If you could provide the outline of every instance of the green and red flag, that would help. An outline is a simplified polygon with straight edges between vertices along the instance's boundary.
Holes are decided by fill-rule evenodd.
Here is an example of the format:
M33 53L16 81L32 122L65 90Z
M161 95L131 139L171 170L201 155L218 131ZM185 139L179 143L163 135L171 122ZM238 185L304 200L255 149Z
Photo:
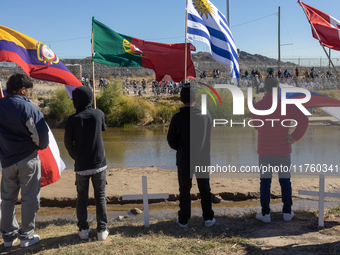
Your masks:
M165 75L170 75L173 81L178 82L184 80L185 55L185 44L168 44L146 41L136 38L117 33L105 25L94 19L94 16L92 19L93 43L94 53L93 60L95 62L108 65L130 67L141 67L153 69L155 73L157 81L161 81ZM196 78L194 65L191 59L191 50L195 50L195 47L189 43L187 45L187 78Z

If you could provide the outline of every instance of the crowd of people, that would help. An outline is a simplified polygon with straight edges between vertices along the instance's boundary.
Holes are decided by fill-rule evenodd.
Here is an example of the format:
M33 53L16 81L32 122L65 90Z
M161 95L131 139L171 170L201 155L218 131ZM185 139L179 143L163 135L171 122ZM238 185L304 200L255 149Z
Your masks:
M182 82L177 83L172 81L167 80L163 80L159 82L155 80L151 81L148 86L148 82L144 79L139 83L139 81L135 80L130 80L130 81L127 79L122 82L124 89L124 93L129 95L131 91L135 94L142 96L143 94L147 94L148 91L152 93L153 95L158 96L162 94L170 95L174 95L179 94L180 91L182 87ZM149 87L149 89L147 92L147 87Z
M7 83L7 97L0 99L0 118L12 120L0 122L0 156L2 168L1 193L2 205L1 231L5 247L14 246L19 237L21 247L28 247L40 241L39 235L34 234L35 228L35 215L40 205L41 168L38 151L47 147L49 143L48 128L44 120L44 116L39 109L27 100L33 85L29 77L21 74L15 74L10 77ZM105 240L109 235L105 193L107 161L101 132L106 130L105 116L101 110L92 108L93 94L91 89L87 85L74 89L72 93L73 103L76 113L68 117L65 128L64 143L69 154L74 161L77 197L76 209L78 232L79 237L84 240L89 239L89 229L87 209L88 202L89 184L91 180L94 191L96 207L97 235L97 240ZM212 207L212 198L209 179L209 171L196 172L196 166L210 166L210 160L212 121L209 111L203 114L200 105L196 104L196 91L190 83L181 85L180 98L184 105L172 118L167 135L167 140L170 147L176 151L176 163L178 170L179 200L179 208L177 223L181 228L187 228L191 214L191 203L190 192L192 185L192 178L195 174L200 194L203 219L206 227L212 227L216 221ZM290 155L292 151L291 145L302 138L308 126L308 118L294 105L288 105L286 115L281 116L281 103L278 102L276 111L266 116L260 116L253 114L252 118L263 125L254 124L258 132L258 144L259 166L278 167L289 167L291 163ZM270 213L270 190L272 175L271 171L261 172L260 193L260 199L262 211L256 215L257 220L267 223L271 222ZM290 221L294 216L292 209L292 191L289 172L279 172L283 206L283 221ZM277 93L280 79L273 77L267 77L264 81L264 89L266 93L263 99L253 106L259 110L266 110L272 105L273 93ZM291 134L288 126L278 127L274 126L265 118L281 120L288 118L296 120L298 124ZM14 211L20 188L21 189L22 217L21 228L16 220Z

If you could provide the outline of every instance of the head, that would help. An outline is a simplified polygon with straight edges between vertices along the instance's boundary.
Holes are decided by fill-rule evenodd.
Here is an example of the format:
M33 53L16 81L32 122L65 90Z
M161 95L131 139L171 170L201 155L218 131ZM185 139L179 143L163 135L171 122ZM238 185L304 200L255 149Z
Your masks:
M6 93L11 94L15 95L15 94L19 95L23 95L27 97L29 96L30 91L33 87L33 83L32 81L27 75L23 74L13 74L8 80L6 85L7 87Z
M180 95L180 98L184 105L189 105L193 103L195 101L196 97L196 92L192 86L191 87L190 83L185 83L182 88Z
M271 77L267 77L265 80L265 85L264 87L267 93L272 93L272 89L279 86L279 80L277 78Z
M86 109L87 108L91 107L93 99L93 94L91 88L90 88L86 86L80 86L73 90L72 93L73 104L77 111Z

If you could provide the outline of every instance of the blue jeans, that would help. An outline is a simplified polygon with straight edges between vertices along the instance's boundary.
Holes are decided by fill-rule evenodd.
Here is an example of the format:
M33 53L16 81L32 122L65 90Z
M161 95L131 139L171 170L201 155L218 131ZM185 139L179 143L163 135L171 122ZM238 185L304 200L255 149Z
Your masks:
M283 204L283 213L290 213L292 204L292 191L290 179L290 174L289 170L291 162L290 154L286 155L280 156L265 156L259 155L259 166L262 166L262 170L268 170L265 172L261 171L260 194L260 199L262 210L263 215L270 213L270 200L271 194L270 190L271 186L272 174L274 172L278 172L279 181L281 188L281 196ZM267 167L267 169L264 169L263 166Z
M28 157L8 167L2 169L1 192L1 200L2 198L1 209L2 214L1 221L1 232L5 242L10 242L19 237L20 240L32 239L35 228L35 215L40 207L41 168L41 163L37 151L36 151ZM21 205L22 203L21 211L22 225L20 230L14 213L15 211L15 204L17 201L20 188L21 190Z
M96 208L97 230L98 233L107 230L107 222L106 199L105 195L106 177L106 170L99 173L91 175L82 175L76 174L77 201L76 207L78 223L77 225L80 231L90 229L87 220L87 207L88 203L89 183L90 178L94 189L94 193Z

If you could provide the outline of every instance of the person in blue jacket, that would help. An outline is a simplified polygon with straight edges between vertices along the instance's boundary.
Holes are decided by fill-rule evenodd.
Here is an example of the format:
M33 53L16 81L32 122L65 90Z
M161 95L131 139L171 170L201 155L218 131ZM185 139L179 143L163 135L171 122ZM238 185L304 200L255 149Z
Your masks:
M27 247L32 245L39 241L39 235L34 235L35 223L35 215L40 206L41 169L41 165L38 154L38 149L44 149L49 145L48 132L48 128L45 122L42 112L34 105L26 100L33 86L31 79L27 75L21 74L13 74L7 82L7 96L0 99L0 157L2 169L1 190L1 197L2 201L1 206L2 215L1 222L1 233L4 240L4 246L7 247L13 246L19 237L21 247ZM21 209L22 225L20 230L14 213L15 209L15 204L18 198L18 193L21 188Z

